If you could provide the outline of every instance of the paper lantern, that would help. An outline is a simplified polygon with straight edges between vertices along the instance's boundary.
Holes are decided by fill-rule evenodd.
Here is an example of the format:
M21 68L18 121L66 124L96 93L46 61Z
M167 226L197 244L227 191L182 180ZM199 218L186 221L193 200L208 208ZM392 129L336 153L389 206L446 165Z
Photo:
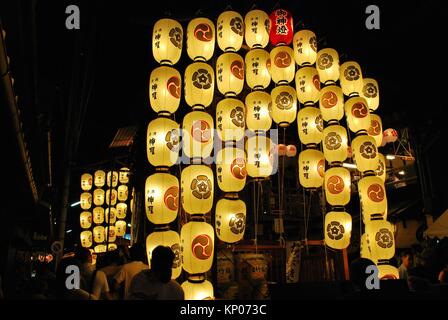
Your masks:
M387 143L394 142L398 140L398 133L395 129L391 128L387 128L389 129L384 130L383 135L383 140Z
M354 97L347 100L344 105L345 112L348 126L351 131L356 133L360 131L367 131L371 125L371 119L369 110L366 102L364 98L358 97Z
M295 157L297 153L297 149L295 145L288 145L286 148L286 156L289 157Z
M95 207L93 210L93 220L95 224L102 224L104 221L104 208L100 207Z
M150 75L149 90L150 105L155 112L162 114L173 114L178 108L180 103L181 91L181 78L180 73L175 69L170 67L162 66L153 70Z
M217 42L219 47L222 51L229 52L229 51L234 52L238 51L241 47L243 42L244 34L244 25L243 18L238 12L232 11L225 11L218 16L217 23Z
M245 107L243 102L237 99L231 98L226 98L220 101L219 101L216 107L216 127L219 138L223 141L237 141L241 140L244 136L245 130Z
M127 185L120 185L117 190L118 196L118 200L121 201L126 201L128 197L128 189Z
M118 220L117 222L116 220L115 226L116 236L119 237L124 237L124 236L126 233L126 225L127 227L126 221L122 220Z
M182 206L187 213L192 214L207 214L211 209L213 204L214 190L214 180L213 173L210 167L203 165L190 165L182 170L181 177L181 198Z
M244 19L245 23L245 41L249 48L265 48L269 42L270 24L270 20L268 15L266 12L259 10L251 10L246 14Z
M246 222L246 207L245 203L241 200L220 199L216 204L215 217L215 230L218 237L221 241L228 243L234 243L239 241L243 239L245 230Z
M107 249L106 250L106 245L102 245L104 244L100 245L96 245L94 248L94 252L97 253L105 253Z
M107 174L107 186L109 186L110 187L112 183L112 187L117 187L118 183L118 172L114 171L112 173L110 170Z
M271 81L271 76L269 70L271 61L270 58L270 54L266 50L262 49L253 49L248 51L245 57L245 78L247 83L250 88L255 90L262 89L266 89L269 85Z
M303 67L298 70L295 76L296 89L299 102L305 105L312 105L319 100L320 84L319 77L315 68L311 67Z
M238 192L242 190L245 186L247 174L246 165L245 155L244 150L236 148L228 147L222 148L224 149L219 150L216 156L216 175L218 183L218 187L225 192Z
M214 76L215 78L214 72L211 66L205 63L199 62L189 64L185 70L185 74L184 78L185 86L184 90L185 96L185 100L188 105L192 107L198 106L201 107L207 107L212 103L214 95Z
M106 241L109 242L115 242L116 238L115 226L111 226L109 227L105 227L104 230L105 234L104 236Z
M82 231L80 234L80 240L82 247L88 248L92 246L93 242L92 241L92 232L90 231Z
M371 254L367 238L367 233L366 235L365 233L361 235L360 244L360 256L361 258L365 258L371 260L372 260L371 255Z
M93 193L93 202L95 206L100 206L104 204L105 196L105 192L103 189L97 188L99 189L95 189Z
M326 159L329 163L336 162L343 162L347 158L348 150L347 142L348 138L346 129L342 126L338 125L330 125L332 126L325 127L323 131L323 151Z
M106 173L102 170L96 170L94 174L94 185L97 187L102 187L105 185Z
M243 58L239 55L235 53L227 52L229 53L224 53L219 56L216 63L216 77L217 87L221 94L228 96L235 96L239 94L242 90L244 86L244 62Z
M353 159L357 167L360 172L373 171L377 169L378 163L378 151L375 142L374 138L367 135L362 135L354 138L352 141Z
M300 109L297 115L297 120L298 132L299 138L302 144L306 145L311 144L317 144L321 142L323 137L323 122L320 110L315 107L307 107Z
M109 208L106 208L105 211L105 223L110 224L115 224L116 220L116 209L113 207Z
M205 222L195 221L191 221L182 226L181 233L181 249L183 254L182 257L183 261L182 266L185 271L191 274L206 273L211 267L213 262L214 248L214 231L212 226Z
M116 205L117 201L118 194L116 189L110 189L106 191L106 204L109 205Z
M325 236L325 244L330 247L334 249L344 249L348 247L350 243L351 232L352 228L352 219L350 214L343 212L329 211L325 216L324 232Z
M179 60L181 56L183 41L183 29L180 23L174 20L170 19L159 19L155 24L153 29L152 46L152 50L154 58L159 64L167 64L171 65L176 64Z
M90 228L92 223L92 215L91 213L87 211L83 211L80 215L80 224L81 228L86 229Z
M148 124L147 133L147 157L150 164L156 167L170 167L177 163L179 157L178 153L179 149L180 135L179 128L179 124L172 120L167 118L160 117L153 120Z
M148 260L149 269L151 266L152 251L157 247L160 246L170 247L176 257L173 262L172 270L172 274L171 278L174 279L178 278L180 276L182 269L181 249L180 244L180 237L178 233L171 230L165 231L156 231L148 235L146 239L146 249Z
M374 138L375 140L376 146L379 147L382 145L383 141L382 121L380 117L378 115L374 114L371 113L370 116L371 120L371 124L368 130L368 134Z
M319 105L322 115L324 121L337 120L341 120L344 115L344 99L341 87L335 86L328 86L321 89L319 93Z
M381 179L383 183L386 181L386 175L387 169L386 164L386 160L383 154L382 153L378 153L378 166L376 170L375 171L376 176L377 176Z
M179 182L177 177L168 173L156 173L146 178L145 189L145 201L146 215L149 221L155 224L167 224L173 222L177 217L179 206Z
M213 56L215 44L215 28L214 23L210 19L204 18L194 18L188 23L187 30L187 51L188 55L192 60L199 61L207 61Z
M125 203L118 203L116 206L117 214L117 218L120 219L124 219L126 218L127 210L127 204Z
M129 174L130 176L129 168L124 167L120 169L119 174L119 182L123 184L125 184L129 183Z
M325 163L324 154L318 150L312 149L306 149L301 151L298 158L299 176L299 181L301 185L305 188L317 188L322 186L324 180L325 168Z
M93 183L93 179L91 174L86 173L81 176L81 189L85 191L89 191L92 187Z
M90 208L92 204L92 194L88 192L85 192L81 194L80 199L80 205L82 209L86 210L90 209Z
M336 83L340 76L339 56L336 50L329 48L324 48L326 49L319 50L317 54L317 59L316 66L319 76L321 82L325 84Z
M292 42L294 33L293 24L293 18L290 12L286 10L282 9L277 9L272 12L269 17L270 21L270 29L269 38L272 45L276 46L281 44L288 45Z
M269 114L269 110L271 109L272 102L270 94L262 91L255 91L248 94L245 99L246 113L246 125L248 129L253 131L258 130L262 130L266 131L270 129L272 124L272 119Z
M371 78L364 78L363 81L363 87L362 91L361 96L365 98L367 102L368 106L371 111L375 111L378 108L379 104L379 89L377 81Z
M312 65L316 62L317 52L317 41L315 33L309 30L300 30L294 34L293 40L294 56L295 61L299 66Z
M296 92L293 87L285 85L281 85L274 88L271 92L271 97L272 105L271 116L274 122L278 123L282 127L286 127L290 124L296 119L297 111L297 103Z
M270 138L262 135L258 135L247 138L245 145L245 148L247 156L246 167L248 175L254 178L265 178L275 173L274 170L274 162L273 155L271 151L273 144Z
M294 80L295 72L294 53L293 49L287 46L278 46L271 50L270 55L270 59L271 63L270 68L270 73L273 81L277 84L287 84Z
M359 95L362 93L363 85L363 78L361 69L358 63L353 61L349 61L344 63L340 66L340 84L343 92L345 96Z
M207 280L200 282L191 282L188 280L183 282L181 286L184 292L185 300L212 300L214 296L213 285Z
M370 216L374 214L379 214L383 216L386 214L387 208L387 199L385 187L383 182L380 177L372 176L367 176L360 179L358 183L358 187L362 208L362 212L365 223L367 225L366 219L370 221Z
M395 248L394 229L392 224L386 220L371 220L366 226L366 231L367 239L371 253L372 260L375 261L390 259L394 256L395 252Z
M205 158L209 157L213 148L213 142L214 138L213 131L214 125L213 118L208 113L201 111L192 111L184 116L182 125L183 153L189 158Z
M108 247L108 251L112 251L117 249L118 248L117 244L113 243L109 243Z
M332 206L344 206L348 204L350 200L351 192L351 179L350 172L346 168L342 167L333 167L326 170L324 178L325 194L327 202Z
M286 154L287 148L285 144L278 144L276 150L276 151L279 157L280 156L285 156Z
M377 264L378 272L378 276L380 280L395 280L399 279L399 271L396 267L386 264L379 264L378 266Z
M93 235L95 243L103 243L105 240L105 228L102 226L97 226L93 228Z

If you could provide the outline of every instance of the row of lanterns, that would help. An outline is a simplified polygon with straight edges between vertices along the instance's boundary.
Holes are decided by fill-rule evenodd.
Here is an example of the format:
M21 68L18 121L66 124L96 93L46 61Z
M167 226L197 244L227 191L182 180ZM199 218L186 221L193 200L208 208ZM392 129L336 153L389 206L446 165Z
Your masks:
M80 206L83 211L80 214L80 225L82 230L80 234L80 242L83 247L90 248L95 244L93 251L97 253L106 252L106 250L115 250L117 247L115 243L117 237L125 237L127 224L125 220L128 206L127 202L128 198L129 168L122 168L118 171L111 171L107 173L102 170L95 171L93 175L89 173L85 173L81 175L81 186L82 192L80 198ZM107 185L107 190L102 189Z

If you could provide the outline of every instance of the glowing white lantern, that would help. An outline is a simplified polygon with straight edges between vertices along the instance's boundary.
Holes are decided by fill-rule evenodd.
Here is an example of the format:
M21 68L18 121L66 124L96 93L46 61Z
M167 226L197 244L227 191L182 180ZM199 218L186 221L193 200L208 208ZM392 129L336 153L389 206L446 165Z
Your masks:
M190 158L205 158L209 157L213 148L213 129L214 125L213 118L208 113L201 111L193 111L184 116L182 127L183 151L185 155Z
M328 86L321 89L319 95L319 106L322 114L323 120L327 121L334 120L342 120L344 113L344 99L341 87L335 86Z
M116 214L118 219L124 219L126 218L127 210L127 204L125 203L118 203L116 206L117 214Z
M150 75L149 86L149 98L152 109L156 112L162 114L173 114L178 108L180 103L182 82L180 74L176 69L170 67L162 66L153 70Z
M116 209L112 207L110 208L106 208L105 211L105 222L108 224L115 224L116 220ZM109 213L110 211L110 215Z
M118 183L118 172L114 171L112 173L110 170L107 174L107 186L109 186L110 187L112 183L112 187L117 187Z
M214 297L214 293L213 286L208 280L204 280L200 282L195 282L197 281L192 282L188 280L183 282L181 286L184 292L185 296L185 300L212 300Z
M323 131L323 151L326 159L329 163L336 162L343 162L347 157L347 150L348 148L347 143L348 139L346 130L343 126L337 125L330 125L332 126L325 127Z
M223 141L237 141L241 140L244 136L245 122L245 107L242 101L232 98L226 98L220 101L219 101L216 107L216 127L219 138Z
M246 125L248 129L253 131L258 130L262 130L266 131L269 130L272 124L272 119L269 113L272 104L271 95L265 92L261 91L256 91L249 93L246 97L245 101L246 111Z
M299 181L301 185L305 188L317 188L322 186L324 180L325 168L325 161L324 154L318 150L312 149L306 149L301 151L298 158L299 174Z
M287 84L294 80L295 70L294 56L294 52L292 48L285 46L281 45L276 47L271 50L270 55L271 63L271 67L270 71L272 79L276 84Z
M103 243L105 240L105 228L102 226L97 226L93 228L93 235L95 243Z
M378 276L380 280L395 280L399 279L399 271L396 267L386 264L381 264L377 265L379 275Z
M167 64L171 65L176 64L179 60L181 56L183 40L183 29L180 23L174 20L164 18L166 19L161 19L156 22L153 29L152 44L152 49L153 55L156 61L160 64Z
M242 90L244 86L244 61L242 57L235 53L224 53L218 57L216 64L216 77L217 87L220 93L226 96L235 96L239 94Z
M110 189L106 191L106 204L109 205L116 205L117 201L118 194L116 189Z
M90 228L92 223L92 215L90 212L86 211L85 211L80 214L80 224L81 228L86 229Z
M216 233L219 239L227 243L234 243L239 241L243 239L245 230L246 222L246 207L245 203L241 200L227 199L221 199L216 203L215 220L215 227Z
M262 48L266 47L269 42L270 22L269 17L266 12L259 10L251 10L246 14L244 19L245 23L245 40L247 45L251 48Z
M87 191L91 189L92 188L93 180L92 175L87 173L86 173L81 176L81 189L85 191Z
M354 138L352 142L353 159L357 167L360 172L373 171L377 169L378 163L378 151L373 137L366 135L362 135Z
M182 206L187 213L192 214L207 214L211 209L213 204L214 188L214 180L213 173L210 167L203 165L190 165L182 170L181 177L181 198Z
M371 125L368 130L368 134L374 138L376 143L377 148L378 147L382 146L383 140L383 136L382 123L381 119L378 115L370 113L371 121Z
M145 201L146 215L150 222L157 224L167 224L173 222L177 217L179 206L179 182L176 176L166 173L156 173L146 178L145 189Z
M82 209L86 210L90 209L90 208L92 204L92 194L88 192L82 192L80 198L80 205Z
M104 204L105 196L105 191L102 189L98 189L100 188L96 189L95 189L93 193L93 202L95 206L100 206Z
M229 51L234 52L238 51L241 47L243 42L244 32L244 25L243 18L238 12L232 11L225 11L218 16L217 23L217 42L219 47L222 51L229 52Z
M386 181L386 173L387 169L386 164L386 160L383 154L379 153L378 154L378 166L376 170L375 171L376 176L377 176L381 179L383 183Z
M130 176L129 168L124 167L120 169L119 174L119 182L123 184L125 184L129 183L129 174Z
M109 242L115 242L116 238L115 226L111 226L109 227L105 227L104 230L105 234L104 236L106 241Z
M366 224L366 231L367 239L371 253L371 257L373 261L376 261L390 259L394 256L395 252L394 228L392 224L386 220L372 220Z
M340 84L345 96L359 95L362 93L363 85L363 78L361 70L359 64L353 61L349 61L344 63L340 66Z
M334 83L338 80L340 76L339 69L340 68L339 63L339 56L336 50L329 48L324 48L326 49L319 50L317 54L317 60L316 65L319 76L321 82L325 84L330 83Z
M100 207L95 207L93 210L93 220L95 224L102 224L104 221L104 208Z
M274 122L278 123L282 127L286 127L290 124L296 119L297 111L297 105L296 90L290 86L285 85L281 85L274 88L271 92L272 105L271 116Z
M348 247L350 243L351 232L352 228L352 220L351 215L345 212L341 212L331 211L326 214L325 217L324 231L325 237L325 244L330 247L334 249L344 249Z
M188 105L192 107L199 106L204 108L209 106L213 100L214 94L214 77L215 77L213 69L210 65L200 62L190 64L186 69L184 79L185 85L184 92L185 96L185 100Z
M309 30L304 29L295 33L293 38L293 42L294 54L295 62L300 66L308 65L312 65L316 62L317 52L317 41L315 33Z
M271 81L271 77L269 69L271 61L270 58L270 54L266 50L262 49L253 49L248 51L245 57L245 78L247 83L250 88L255 90L262 89L266 89L269 85Z
M361 96L365 98L369 107L370 111L374 111L378 108L379 104L379 90L377 81L373 79L369 78L364 78L363 81L363 88Z
M126 221L122 220L118 220L120 221L116 221L115 226L116 236L119 237L124 237L124 236L126 233L126 225L127 227Z
M316 69L312 67L303 67L297 71L295 76L295 80L297 95L299 102L305 105L314 105L319 99L320 86L320 82L318 74Z
M212 226L206 222L192 221L182 226L181 233L181 245L183 256L183 262L182 266L185 271L191 274L206 273L211 267L213 262L214 248L214 231Z
M94 174L94 185L97 187L102 187L105 185L106 173L102 170L96 170Z
M179 124L172 120L167 118L159 117L150 122L147 129L147 157L150 164L156 167L169 167L177 163L179 155L178 156L180 137Z
M371 125L371 119L369 110L366 102L364 98L358 97L353 97L346 101L344 107L347 120L348 126L351 131L356 133L360 131L367 131Z
M273 165L274 165L274 155L271 151L273 144L270 138L266 137L262 135L254 135L256 136L249 137L246 141L245 148L247 156L246 167L248 175L254 178L265 178L275 173Z
M246 165L245 154L243 150L237 148L227 147L218 151L216 158L216 175L218 183L219 188L225 192L238 192L242 190L245 186L247 174Z
M128 189L127 185L120 185L118 188L117 192L118 194L118 200L121 201L126 201L128 197Z
M318 144L322 141L323 135L323 122L321 113L319 109L315 107L305 107L298 111L297 117L298 131L299 138L302 144L306 145L313 144Z
M207 61L213 56L215 44L215 28L214 23L210 19L204 18L194 18L188 23L187 30L187 51L188 55L192 60L199 61Z
M324 179L325 193L326 199L329 204L333 206L344 206L348 204L350 200L351 192L351 179L350 172L346 168L340 167L333 167L326 170Z
M387 199L386 192L384 184L380 178L376 176L366 176L359 180L358 184L358 188L362 207L362 212L365 224L367 224L366 220L368 221L373 214L378 215L385 216L387 211Z
M92 246L93 242L92 241L92 232L90 231L82 231L80 234L80 240L82 247L88 248Z

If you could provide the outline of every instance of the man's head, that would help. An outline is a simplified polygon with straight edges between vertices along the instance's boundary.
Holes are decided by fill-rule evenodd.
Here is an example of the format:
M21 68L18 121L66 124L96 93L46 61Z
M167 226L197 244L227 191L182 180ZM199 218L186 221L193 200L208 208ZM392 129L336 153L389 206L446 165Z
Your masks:
M171 279L172 273L172 267L175 257L175 255L171 249L172 248L162 246L158 246L152 251L151 262L151 270L152 270L159 275L161 281L165 283Z
M140 243L136 243L129 249L131 260L134 261L140 261L146 264L147 264L147 258L145 249Z
M413 256L411 251L407 250L406 250L402 252L401 257L401 262L405 268L406 267L408 269L412 266L413 260Z
M77 260L79 260L80 263L92 263L92 257L91 253L89 249L84 247L79 247L76 249L75 256Z

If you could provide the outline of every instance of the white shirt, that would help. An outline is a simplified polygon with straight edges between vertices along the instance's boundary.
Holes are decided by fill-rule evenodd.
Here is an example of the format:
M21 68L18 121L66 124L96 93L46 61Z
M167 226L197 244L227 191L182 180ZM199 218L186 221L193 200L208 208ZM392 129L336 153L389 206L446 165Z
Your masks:
M163 283L157 280L151 272L151 270L144 270L135 276L132 281L129 290L129 296L127 296L127 299L134 300L184 300L184 292L180 285L176 281L172 280L166 283Z
M148 265L147 265L140 261L133 261L131 262L126 264L121 267L120 271L116 274L114 278L118 285L124 282L124 294L125 300L128 295L129 289L131 282L135 275L136 275L145 269L148 269Z

